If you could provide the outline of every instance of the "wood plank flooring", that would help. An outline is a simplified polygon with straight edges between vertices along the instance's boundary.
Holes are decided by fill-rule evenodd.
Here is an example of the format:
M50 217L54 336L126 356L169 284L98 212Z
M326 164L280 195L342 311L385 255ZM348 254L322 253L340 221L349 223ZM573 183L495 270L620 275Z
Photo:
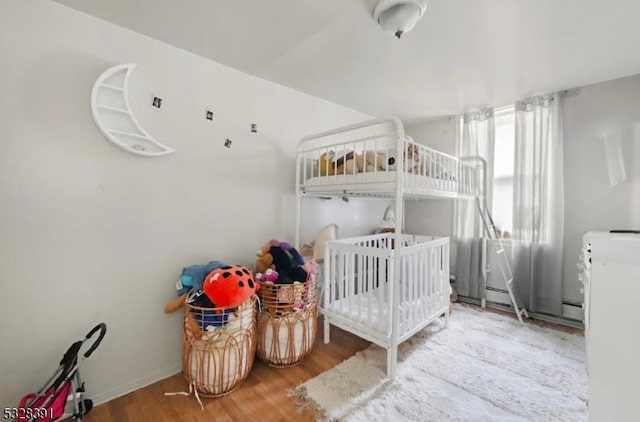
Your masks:
M216 421L313 421L313 415L309 412L301 414L296 411L294 399L287 396L287 390L300 384L335 366L355 353L368 347L371 343L335 327L331 327L331 343L325 345L322 340L322 317L318 324L318 336L312 352L299 365L288 368L273 368L263 363L257 357L249 376L239 388L228 396L217 398L202 398L205 409L201 410L194 396L164 396L165 392L187 391L187 386L181 373L175 375L96 407L83 420L89 422L111 422ZM550 323L535 321L536 324L568 332L579 333L581 330ZM489 312L504 313L496 309Z
M290 368L272 368L256 358L252 371L240 387L228 396L216 398L202 398L205 410L201 409L194 396L164 396L165 392L187 391L188 386L180 373L96 407L82 420L88 422L122 422L205 421L313 421L313 415L309 412L301 414L296 411L294 399L287 396L287 390L300 384L335 366L359 351L367 348L371 343L335 327L331 327L331 342L325 345L322 340L323 333L321 317L318 326L318 336L312 352L298 365Z

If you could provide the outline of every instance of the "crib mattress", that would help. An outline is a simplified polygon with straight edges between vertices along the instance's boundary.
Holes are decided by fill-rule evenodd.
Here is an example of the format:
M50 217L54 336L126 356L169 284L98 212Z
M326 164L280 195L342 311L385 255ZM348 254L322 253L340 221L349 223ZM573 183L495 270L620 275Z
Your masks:
M380 289L373 289L375 290L354 295L349 298L341 299L333 301L330 305L322 309L340 315L354 322L362 324L385 333L388 322L389 314L389 307L384 298L384 291L383 294L383 299L379 300ZM399 308L399 329L401 333L408 331L417 326L422 322L420 319L421 312L413 312L417 308L419 310L423 308L428 309L430 304L439 299L436 295L429 298L422 298L411 300L401 301ZM444 306L444 301L440 300L443 303L439 306Z

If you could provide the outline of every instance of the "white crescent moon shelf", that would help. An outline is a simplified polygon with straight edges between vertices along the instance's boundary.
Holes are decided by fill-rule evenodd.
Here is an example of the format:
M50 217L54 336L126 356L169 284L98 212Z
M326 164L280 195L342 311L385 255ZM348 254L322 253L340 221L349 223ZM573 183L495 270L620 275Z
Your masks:
M153 157L166 155L175 152L175 150L155 140L139 123L132 111L128 97L129 79L137 64L121 64L108 69L99 76L93 87L91 95L91 110L93 118L98 128L107 140L119 148L134 154Z

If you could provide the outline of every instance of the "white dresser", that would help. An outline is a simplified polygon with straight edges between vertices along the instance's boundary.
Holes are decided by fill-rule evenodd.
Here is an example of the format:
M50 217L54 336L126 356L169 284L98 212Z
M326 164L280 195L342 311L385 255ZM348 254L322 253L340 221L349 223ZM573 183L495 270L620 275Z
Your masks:
M582 270L580 277L584 284L585 306L585 333L587 354L589 389L588 394L589 422L612 421L620 422L629 421L640 422L640 234L614 234L606 232L588 232L583 239Z

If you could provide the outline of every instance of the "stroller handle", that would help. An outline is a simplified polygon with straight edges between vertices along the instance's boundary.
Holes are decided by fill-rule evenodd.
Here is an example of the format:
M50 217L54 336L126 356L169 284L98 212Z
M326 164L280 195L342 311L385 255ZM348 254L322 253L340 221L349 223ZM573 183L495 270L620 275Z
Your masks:
M101 331L97 339L87 351L82 355L86 358L88 358L100 344L104 337L106 333L107 327L105 323L100 323L93 328L86 336L84 341L90 339L97 331Z

